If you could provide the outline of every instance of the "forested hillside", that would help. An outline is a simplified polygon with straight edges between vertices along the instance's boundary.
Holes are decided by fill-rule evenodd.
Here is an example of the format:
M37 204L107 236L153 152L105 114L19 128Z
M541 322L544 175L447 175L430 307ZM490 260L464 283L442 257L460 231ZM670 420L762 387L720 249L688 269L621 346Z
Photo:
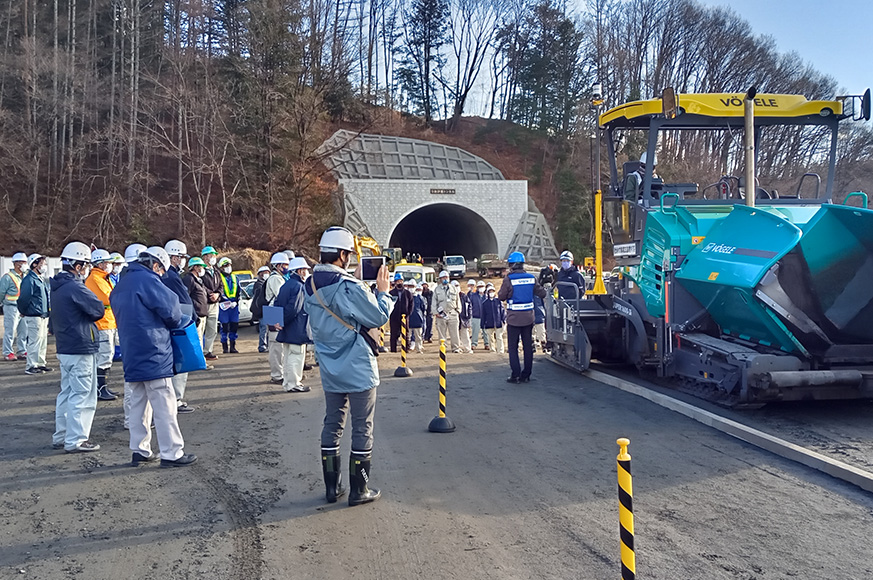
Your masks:
M490 160L510 178L530 178L532 195L548 217L561 244L578 250L589 241L593 115L588 105L592 83L602 82L608 105L656 96L668 85L680 92L741 92L754 83L762 92L797 92L812 98L839 95L839 81L803 63L802 55L782 53L733 11L703 7L693 0L592 0L580 5L547 0L1 0L0 11L0 198L3 204L0 237L2 245L54 251L70 237L116 248L132 240L158 242L174 235L195 244L310 247L322 227L338 217L332 182L314 151L338 127L415 136L464 147ZM727 141L691 135L662 144L660 174L706 183L710 176L737 170ZM786 131L774 146L761 150L761 174L787 181L818 165L822 153L811 133ZM873 187L873 133L861 124L848 125L839 156L838 192ZM636 157L643 144L624 142L622 155Z

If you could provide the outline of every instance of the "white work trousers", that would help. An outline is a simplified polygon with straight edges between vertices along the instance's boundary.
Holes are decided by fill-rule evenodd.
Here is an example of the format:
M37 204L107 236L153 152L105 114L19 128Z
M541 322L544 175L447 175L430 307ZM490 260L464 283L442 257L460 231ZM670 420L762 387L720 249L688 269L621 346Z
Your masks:
M448 350L453 351L460 348L459 317L457 313L447 315L448 317L435 317L438 335L440 339L444 340L448 339Z
M173 376L172 383L175 395L177 401L183 401L187 385L188 377L188 373L181 373Z
M424 344L423 335L423 328L410 328L413 335L412 341L415 345L415 349L420 353L424 352L423 351L423 342Z
M111 368L114 356L117 329L98 330L99 341L98 345L99 349L97 355L97 368L107 370Z
M132 392L133 388L130 383L124 382L123 409L124 417L123 422L124 429L129 429L130 425L131 401ZM146 406L150 417L151 415L151 405L146 401Z
M27 368L42 367L46 366L46 357L48 330L48 318L44 318L36 316L23 317L27 328L27 341L26 345L27 357Z
M279 332L270 330L268 333L268 340L269 344L268 349L269 355L270 375L273 380L277 381L283 379L284 353L283 344L278 342L276 338Z
M209 304L209 311L206 319L203 338L203 347L204 353L212 353L213 348L216 336L218 332L218 321L219 307L218 303Z
M286 392L295 386L299 387L303 385L302 381L306 354L306 345L301 345L285 343L280 343L282 348L284 361L283 366L283 387Z
M3 348L3 357L7 356L11 354L23 355L26 351L26 346L27 330L24 318L20 316L17 305L7 305L3 306L4 329Z
M56 428L52 442L57 445L63 444L66 451L72 451L89 439L97 404L97 367L95 354L70 355L57 354L60 365L60 392L56 400Z
M183 455L184 442L177 420L177 403L170 378L140 382L126 383L125 388L130 387L131 393L130 426L130 449L146 457L151 456L151 431L150 427L153 417L160 451L160 459L175 460Z
M503 334L503 328L492 328L484 330L487 334L490 341L491 348L496 350L498 353L502 354L505 352Z
M534 324L533 331L533 338L541 347L545 344L546 340L546 332L545 323L538 323Z
M471 351L471 346L470 329L465 327L459 327L460 343L460 347L462 351L467 352Z

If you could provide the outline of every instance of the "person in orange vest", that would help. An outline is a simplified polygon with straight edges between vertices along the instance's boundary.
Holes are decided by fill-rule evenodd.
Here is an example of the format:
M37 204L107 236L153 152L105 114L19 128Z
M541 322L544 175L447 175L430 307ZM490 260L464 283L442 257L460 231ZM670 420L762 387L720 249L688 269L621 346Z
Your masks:
M221 328L221 341L223 353L238 353L236 346L237 335L239 320L239 281L237 275L232 273L232 263L229 258L224 257L217 261L221 279L221 298L219 304L219 321Z
M118 394L110 390L107 384L107 377L113 362L117 330L115 318L110 305L110 296L113 286L109 278L114 266L113 260L109 252L103 249L95 249L91 255L92 270L85 282L85 286L94 293L104 306L105 312L103 318L96 322L98 331L97 376L98 390L97 399L103 401L114 400L118 398Z
M4 324L3 355L5 361L15 361L26 360L26 351L25 346L27 331L24 321L21 317L17 307L17 303L20 293L21 280L25 272L27 257L23 252L18 252L12 256L13 269L3 275L0 279L0 294L2 300ZM19 346L16 353L15 345Z

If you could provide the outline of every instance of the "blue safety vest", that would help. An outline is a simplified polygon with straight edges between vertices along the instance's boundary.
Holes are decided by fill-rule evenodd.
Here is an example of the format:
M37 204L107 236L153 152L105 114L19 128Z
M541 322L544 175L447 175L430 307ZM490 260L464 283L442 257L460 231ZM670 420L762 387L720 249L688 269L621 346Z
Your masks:
M512 311L528 311L534 309L534 290L536 283L536 277L532 274L524 272L515 272L508 275L513 290L512 295L507 302L508 309Z

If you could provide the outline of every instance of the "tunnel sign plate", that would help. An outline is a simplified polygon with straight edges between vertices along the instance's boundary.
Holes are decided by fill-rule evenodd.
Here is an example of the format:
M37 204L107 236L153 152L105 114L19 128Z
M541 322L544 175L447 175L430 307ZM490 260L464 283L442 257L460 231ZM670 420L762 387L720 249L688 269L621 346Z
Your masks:
M456 189L449 189L431 188L430 193L434 195L452 195L456 194Z

